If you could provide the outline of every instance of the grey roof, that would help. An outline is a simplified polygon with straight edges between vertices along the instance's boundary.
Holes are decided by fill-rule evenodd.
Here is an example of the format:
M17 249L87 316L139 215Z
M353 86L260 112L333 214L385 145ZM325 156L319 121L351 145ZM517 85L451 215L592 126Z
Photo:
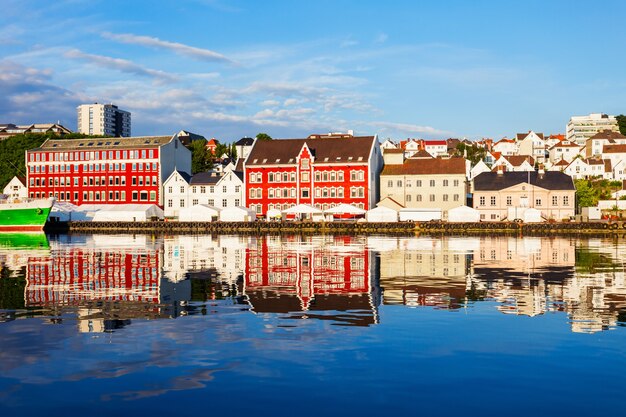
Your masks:
M203 172L195 174L191 178L190 185L214 185L222 178L223 174L214 172Z
M549 171L542 174L533 171L531 172L505 172L501 174L494 172L485 172L478 175L474 180L474 190L479 191L496 191L501 190L523 183L529 183L538 187L550 190L575 190L572 178L568 175L561 172Z
M253 138L245 137L243 138L242 138L236 142L235 141L235 145L240 146L250 146L254 143L254 139Z
M140 148L151 148L164 145L170 142L174 136L146 136L144 137L121 137L99 138L65 139L49 139L44 142L41 147L33 150L106 150L117 149Z

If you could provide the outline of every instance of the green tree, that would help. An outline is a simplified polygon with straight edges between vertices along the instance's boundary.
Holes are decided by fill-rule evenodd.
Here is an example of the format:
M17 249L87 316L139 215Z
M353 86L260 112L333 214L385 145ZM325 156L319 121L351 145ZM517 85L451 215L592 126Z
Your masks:
M597 205L599 198L597 189L594 189L589 181L584 179L575 180L576 195L577 203L578 207L592 207Z
M212 167L212 159L213 157L206 147L206 141L201 140L197 140L192 142L189 146L192 154L192 174L200 172L204 172L208 170Z
M616 117L618 124L619 129L621 134L626 135L626 115L618 115Z
M256 135L256 139L260 141L269 141L273 140L273 138L267 134L265 133L260 133Z
M237 153L236 143L235 145L234 141L231 145L230 151L230 155L231 159L236 160L238 156Z
M480 161L484 159L486 155L486 149L485 149L474 144L470 145L463 143L459 143L456 148L454 155L459 156L464 156L470 161L472 166L474 166Z

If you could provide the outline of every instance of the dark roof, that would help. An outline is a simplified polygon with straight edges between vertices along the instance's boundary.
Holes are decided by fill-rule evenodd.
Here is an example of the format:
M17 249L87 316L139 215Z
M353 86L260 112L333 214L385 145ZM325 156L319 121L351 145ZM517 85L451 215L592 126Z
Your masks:
M189 184L192 177L189 173L182 171L175 171Z
M412 155L411 158L412 159L432 159L434 158L431 154L424 150L419 150L419 151Z
M575 190L572 178L568 175L561 172L553 171L549 171L542 174L533 171L531 172L505 172L501 174L494 172L485 172L480 174L474 178L474 190L479 191L494 191L501 190L523 183L528 183L530 178L530 184L549 190Z
M222 178L223 174L214 172L202 172L194 174L189 183L191 185L214 185Z
M253 138L245 137L243 138L242 138L236 142L235 141L235 145L240 146L250 146L254 143L254 139Z
M410 158L405 160L403 164L385 165L380 175L424 175L447 174L466 174L465 159L457 157L443 159L443 158L418 159Z
M290 165L295 164L295 160L305 143L314 155L316 163L334 163L367 162L376 136L367 136L365 137L352 137L313 139L278 139L267 141L256 141L247 159L246 166L255 165Z
M529 156L519 155L508 155L510 156L503 155L502 157L508 161L513 166L521 166L527 160L530 165L534 165L534 161L535 162L533 158Z
M245 159L240 157L237 160L236 165L234 171L243 173Z
M531 132L530 130L528 133L518 133L516 134L516 138L519 142L520 141L526 138ZM543 140L544 138L544 134L542 133L533 132L539 137L539 138Z
M603 153L625 153L626 151L626 144L612 144L610 145L604 145L603 148Z
M590 137L588 140L591 139L607 139L611 140L620 139L626 139L626 136L625 136L618 132L616 132L609 130L603 130Z

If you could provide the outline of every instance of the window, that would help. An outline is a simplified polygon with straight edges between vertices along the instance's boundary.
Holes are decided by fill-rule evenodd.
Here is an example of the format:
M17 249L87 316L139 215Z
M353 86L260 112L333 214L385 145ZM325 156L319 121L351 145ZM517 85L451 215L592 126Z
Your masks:
M449 180L445 179L443 181L443 186L446 187L449 185L448 181Z
M234 202L235 202L235 206L238 207L240 206L240 199L235 199Z
M416 187L421 187L422 185L422 181L420 180L416 180Z
M430 180L430 187L435 187L435 180Z
M185 201L184 199L180 199L180 207L183 208L185 207Z
M416 202L421 202L422 200L422 196L421 194L417 194L416 197Z
M309 198L309 190L308 188L304 188L303 190L302 188L301 194L302 198Z
M222 192L225 193L227 193L227 187L225 184L222 188Z
M214 199L208 199L208 205L213 206L214 206Z
M496 196L491 196L490 199L490 205L492 206L496 206Z
M558 197L556 196L552 196L552 204L553 206L557 206L558 204Z
M309 169L309 159L302 159L301 162L302 169Z
M512 198L511 196L507 196L506 199L506 204L507 206L511 206L512 204Z
M443 197L443 201L446 202L449 200L449 196L448 194L444 194Z
M199 203L198 199L194 199L193 198L192 203L193 206L198 205L198 201Z
M168 207L171 208L173 207L173 201L172 199L168 199L167 204Z
M535 205L537 206L541 206L542 204L542 200L539 198L538 197L535 201Z
M460 197L459 194L454 194L453 199L453 201L458 202Z
M132 194L132 199L133 201L137 201L138 199L138 193L137 191L133 191Z
M397 183L397 187L402 187L402 180L397 180L396 185Z
M412 197L409 193L406 197L406 201L409 202L411 202L411 199Z
M435 196L434 194L430 194L429 196L429 200L430 202L434 202L435 200Z
M459 186L459 181L460 180L457 179L453 180L453 186Z
M222 207L225 207L223 208L227 207L227 199L222 199Z
M389 188L393 188L393 180L388 180L388 186Z
M140 194L140 201L147 201L148 199L148 192L144 191L141 191Z
M156 191L150 191L150 201L156 201Z
M485 206L486 202L486 197L484 196L480 196L479 198L479 202L480 206Z
M309 172L301 172L301 181L304 182L309 182Z
M563 196L563 206L568 206L569 204L569 196Z
M180 193L183 194L185 193L185 188L186 187L182 186L180 188Z

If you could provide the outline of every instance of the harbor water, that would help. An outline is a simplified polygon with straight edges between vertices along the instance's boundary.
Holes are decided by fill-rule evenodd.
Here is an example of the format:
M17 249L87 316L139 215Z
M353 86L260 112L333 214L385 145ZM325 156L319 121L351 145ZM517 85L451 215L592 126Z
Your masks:
M0 242L0 416L84 416L165 415L175 413L284 416L465 415L499 416L620 414L625 406L620 387L626 382L626 242L620 239L591 238L486 236L474 237L306 236L222 236L74 235L3 236Z

